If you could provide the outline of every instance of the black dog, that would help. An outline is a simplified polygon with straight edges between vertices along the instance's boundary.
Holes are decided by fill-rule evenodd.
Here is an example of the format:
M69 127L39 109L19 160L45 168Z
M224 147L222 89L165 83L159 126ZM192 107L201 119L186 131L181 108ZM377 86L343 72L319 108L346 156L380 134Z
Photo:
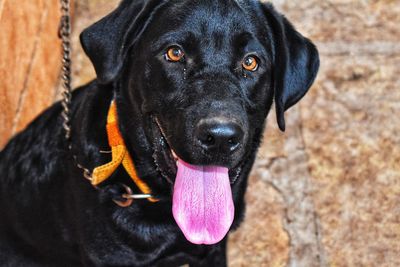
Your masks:
M303 97L313 82L319 67L318 52L312 43L297 32L284 17L277 13L271 5L251 0L134 0L124 0L115 11L83 32L81 41L97 72L98 79L74 92L72 108L72 150L68 149L62 125L61 106L58 102L42 114L25 130L11 140L0 155L0 266L179 266L187 263L193 266L226 266L227 230L237 228L243 217L247 177L252 166L264 127L264 121L274 100L280 129L285 129L284 112ZM139 176L149 187L153 196L160 201L135 200L131 206L124 208L115 204L112 200L121 200L127 184L136 193L141 193L122 166L96 189L83 176L76 162L91 170L110 161L110 155L100 151L111 150L107 139L106 118L113 98L118 110L119 129Z

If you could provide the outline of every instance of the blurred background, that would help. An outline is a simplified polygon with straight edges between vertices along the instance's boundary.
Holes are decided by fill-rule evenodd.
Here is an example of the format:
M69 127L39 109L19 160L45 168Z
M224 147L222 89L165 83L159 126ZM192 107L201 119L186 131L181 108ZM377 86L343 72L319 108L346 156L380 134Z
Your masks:
M286 113L287 130L284 134L278 131L274 114L270 115L263 143L251 176L246 198L248 205L245 223L231 236L229 244L229 267L246 266L386 266L395 267L400 266L400 28L400 0L274 0L274 4L301 32L317 43L321 56L321 69L315 85L300 103ZM60 44L57 35L59 12L58 1L38 0L22 1L0 0L0 150L11 136L24 128L29 121L59 98ZM79 46L78 35L83 29L105 15L117 5L118 0L74 0L74 50L73 54L74 86L82 85L95 77L94 70Z

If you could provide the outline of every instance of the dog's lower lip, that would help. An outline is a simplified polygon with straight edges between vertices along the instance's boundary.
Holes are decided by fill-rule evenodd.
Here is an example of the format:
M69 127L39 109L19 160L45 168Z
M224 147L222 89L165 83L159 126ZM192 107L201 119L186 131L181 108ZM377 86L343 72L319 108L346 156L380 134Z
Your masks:
M157 117L155 117L155 121L161 133L161 135L162 137L170 148L170 151L172 156L175 161L176 162L177 162L179 158L178 157L176 153L171 147L171 146L168 141L165 135L163 128L162 128L160 123Z
M177 160L179 159L177 155L173 149L171 149L171 153L175 161L179 161Z

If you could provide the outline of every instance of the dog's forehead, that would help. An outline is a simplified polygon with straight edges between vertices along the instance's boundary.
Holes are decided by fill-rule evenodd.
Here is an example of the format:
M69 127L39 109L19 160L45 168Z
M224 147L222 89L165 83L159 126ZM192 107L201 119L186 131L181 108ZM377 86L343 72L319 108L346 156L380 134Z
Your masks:
M245 0L208 1L210 0L201 0L197 1L186 1L182 3L169 6L169 14L174 14L174 16L170 18L174 25L183 27L188 30L199 33L203 35L212 33L216 31L220 31L239 30L248 28L250 19L244 7Z
M229 50L238 49L251 41L253 45L259 44L257 36L260 24L258 18L254 13L251 8L244 7L234 0L219 1L203 0L192 0L186 1L179 0L167 2L165 6L157 11L145 35L145 40L151 40L152 44L151 49L154 51L158 51L166 46L174 43L193 48L196 47L198 51L208 51L208 54L212 50L227 52Z

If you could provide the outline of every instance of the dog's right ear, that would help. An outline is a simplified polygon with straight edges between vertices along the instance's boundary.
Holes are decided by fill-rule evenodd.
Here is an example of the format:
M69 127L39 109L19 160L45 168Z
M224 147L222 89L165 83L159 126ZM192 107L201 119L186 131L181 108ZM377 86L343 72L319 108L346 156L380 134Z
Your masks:
M307 92L311 86L318 72L319 66L319 56L318 51L312 42L299 33L295 29L287 19L276 11L271 4L267 3L262 4L265 16L272 32L271 42L273 47L274 67L273 73L274 83L275 105L278 125L281 130L285 131L285 123L284 112L299 101Z
M142 0L124 0L117 9L102 19L86 29L81 33L80 38L82 46L85 52L90 59L96 71L98 81L103 84L113 81L119 74L124 64L127 54L130 49L138 40L152 19L152 14L163 1L157 0L152 0L148 1Z

